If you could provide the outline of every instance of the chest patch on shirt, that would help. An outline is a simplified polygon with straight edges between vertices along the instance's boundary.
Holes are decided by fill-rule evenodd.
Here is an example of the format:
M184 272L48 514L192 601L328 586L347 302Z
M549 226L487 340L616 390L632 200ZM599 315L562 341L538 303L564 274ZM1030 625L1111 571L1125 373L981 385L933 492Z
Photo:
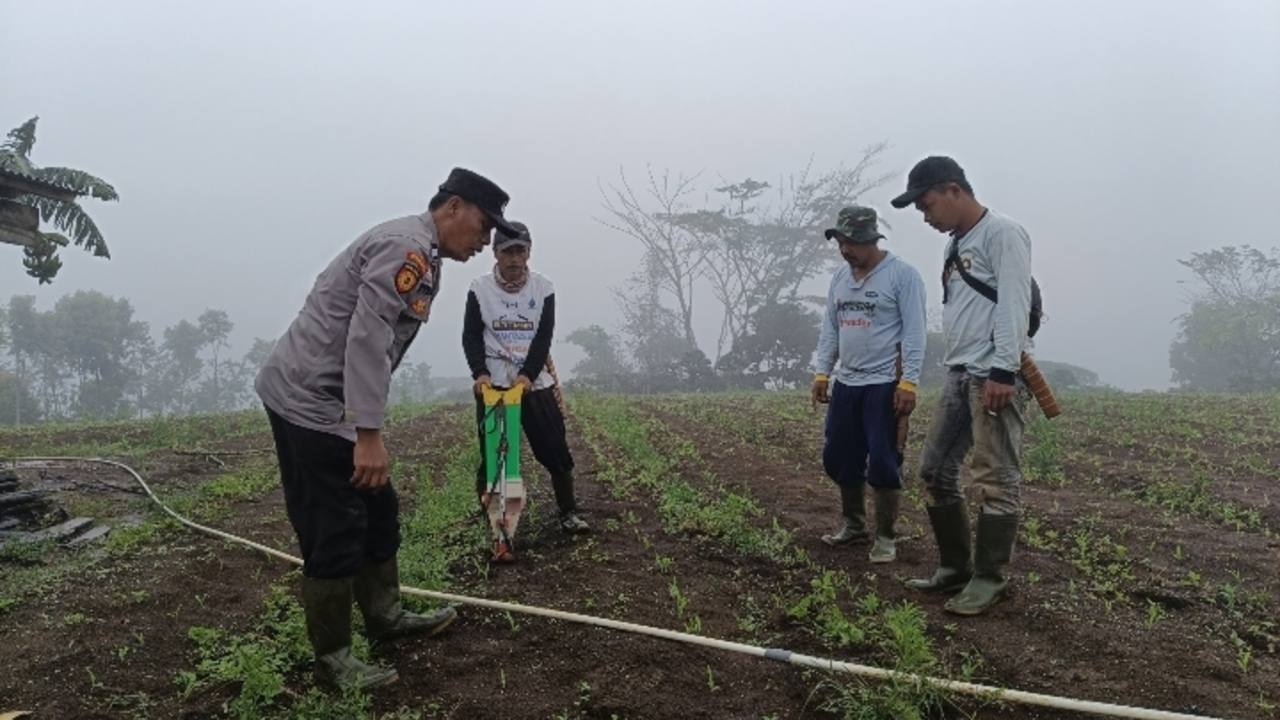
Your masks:
M870 328L873 324L878 304L874 299L861 299L857 300L846 300L839 302L837 306L839 325L843 328ZM869 297L869 293L863 297Z
M533 332L536 328L534 321L521 315L517 315L515 318L503 316L493 321L492 327L495 332L514 331Z
M946 283L950 281L955 270L952 263L948 262L945 265L943 275L943 282ZM960 257L960 262L967 273L972 271L972 255L964 255Z

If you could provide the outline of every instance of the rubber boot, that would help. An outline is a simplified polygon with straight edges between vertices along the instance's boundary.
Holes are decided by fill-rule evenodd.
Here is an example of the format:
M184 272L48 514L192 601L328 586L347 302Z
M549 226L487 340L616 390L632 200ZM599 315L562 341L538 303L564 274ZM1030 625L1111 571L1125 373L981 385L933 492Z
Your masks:
M869 554L869 560L873 563L890 563L896 561L896 535L895 524L899 511L901 490L895 489L880 489L875 489L876 535L874 544Z
M367 689L391 683L398 679L398 674L394 668L385 668L365 663L351 654L351 607L353 596L353 578L326 579L303 577L302 594L308 636L315 654L315 679L319 683L340 689Z
M821 541L832 546L844 546L864 542L869 538L866 528L864 483L859 482L853 485L838 485L840 490L842 514L844 523L841 529L837 533L823 535Z
M905 582L907 586L914 589L931 592L955 592L964 587L973 575L971 560L970 532L965 505L962 501L942 506L929 506L927 510L939 550L940 566L930 578L912 579Z
M574 534L589 532L590 525L578 515L574 490L574 478L571 470L563 473L553 473L551 477L552 485L559 511L559 526L565 533Z
M366 635L374 646L402 637L413 635L433 636L441 632L458 617L454 608L446 607L428 614L420 614L407 611L402 607L397 561L394 557L381 563L366 565L357 576L354 582L354 596L364 616Z
M975 546L974 575L962 591L945 604L944 609L955 614L969 616L981 614L1001 599L1007 580L1002 571L1004 566L1010 561L1016 538L1018 519L1016 515L998 515L982 513L979 518Z

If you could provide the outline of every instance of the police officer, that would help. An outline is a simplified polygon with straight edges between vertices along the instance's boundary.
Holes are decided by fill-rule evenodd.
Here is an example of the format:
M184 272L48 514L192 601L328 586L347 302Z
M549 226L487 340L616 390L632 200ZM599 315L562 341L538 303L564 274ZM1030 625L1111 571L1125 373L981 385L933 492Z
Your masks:
M910 170L907 190L891 202L898 209L913 204L928 225L949 236L944 253L943 291L945 352L944 361L949 368L921 459L921 475L931 496L927 510L939 549L940 567L931 577L910 580L907 585L923 591L958 593L945 604L945 609L959 615L978 615L1000 600L1008 582L1004 571L1015 544L1021 501L1021 445L1029 393L1019 373L1022 353L1027 349L1032 299L1031 242L1027 231L1014 220L979 204L961 166L951 157L935 156L923 159ZM972 481L981 493L981 509L971 556L970 531L964 498L959 488L961 466L969 449L973 448ZM977 287L991 288L995 297L987 297Z
M468 294L464 320L463 349L475 382L477 397L477 417L482 420L485 410L479 395L485 385L505 389L518 385L524 387L520 422L536 459L548 470L559 511L559 525L567 534L587 532L590 526L579 516L574 493L573 460L567 443L565 422L559 403L557 383L548 366L555 319L555 289L550 280L528 267L533 237L524 223L513 222L517 235L496 237L493 248L496 259L493 271L474 280ZM477 473L477 493L484 493L483 434L481 430L482 461Z
M389 221L368 230L344 250L320 273L300 312L275 347L254 385L268 413L277 451L288 515L299 541L304 562L302 592L308 635L316 656L316 680L333 686L367 688L396 680L396 670L367 664L351 655L351 605L354 598L364 616L366 632L375 643L411 634L436 634L457 617L451 607L423 616L402 608L396 559L399 543L398 498L388 476L389 462L382 435L390 378L428 316L441 284L441 257L464 262L488 246L491 230L515 234L503 215L509 196L493 182L469 170L455 168L429 203L428 212Z

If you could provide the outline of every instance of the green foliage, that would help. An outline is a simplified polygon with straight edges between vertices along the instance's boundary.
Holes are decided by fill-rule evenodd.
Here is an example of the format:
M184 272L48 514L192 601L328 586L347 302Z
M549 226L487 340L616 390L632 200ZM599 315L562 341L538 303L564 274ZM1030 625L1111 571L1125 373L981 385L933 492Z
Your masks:
M1249 246L1230 246L1196 254L1179 262L1194 274L1199 285L1188 313L1179 318L1179 332L1169 348L1174 381L1183 388L1216 391L1260 391L1280 388L1280 249L1273 248L1269 254Z
M438 591L447 587L452 579L451 570L465 557L488 545L487 529L483 523L465 521L474 516L476 507L475 482L475 469L479 461L479 451L474 442L465 442L449 449L444 461L444 483L438 487L433 478L433 468L425 466L419 469L413 512L401 521L402 544L398 560L403 583Z
M625 319L622 327L638 377L625 381L615 372L599 376L620 384L594 384L600 389L652 392L709 388L710 384L663 384L661 379L682 372L697 376L699 347L694 329L695 296L710 289L722 322L714 348L719 381L731 386L776 387L796 384L816 338L810 336L817 323L804 309L800 289L805 281L840 262L839 255L823 236L841 208L890 179L872 172L888 145L879 142L866 148L856 164L817 173L810 164L771 183L749 178L700 189L700 176L647 172L647 184L638 192L623 171L617 184L602 190L607 227L637 242L644 250L643 261L628 282L616 292Z
M616 340L600 325L591 325L574 330L565 338L566 342L579 346L586 356L576 363L572 369L576 381L587 385L599 387L603 381L625 369L623 361L618 349Z
M1053 422L1037 414L1027 429L1030 440L1024 450L1025 466L1024 473L1028 481L1053 485L1063 485L1066 480L1060 459L1061 455L1060 430Z
M392 377L390 389L388 396L388 402L394 404L424 404L430 402L433 396L434 387L432 381L430 365L426 361L401 365Z
M29 274L43 284L51 283L63 264L57 256L58 250L71 242L101 257L110 257L104 237L94 222L77 202L50 198L37 195L20 195L16 201L35 207L44 222L51 223L61 232L70 234L70 240L60 234L42 233L34 246L25 248L24 264ZM36 140L35 131L38 118L34 117L8 133L8 140L0 145L0 168L26 175L36 180L62 187L79 195L107 201L117 200L118 196L113 187L105 181L84 171L60 167L39 168L31 163L30 156Z
M0 150L5 153L0 155L0 163L5 163L3 167L19 172L28 173L32 170L28 159L36 140L35 134L38 117L32 117L21 125L8 132L6 141L0 145Z
M12 359L12 373L0 369L0 416L1 424L28 424L42 420L103 419L232 410L256 399L250 384L274 345L259 339L241 360L225 357L234 325L223 310L206 309L195 322L184 319L165 329L157 341L147 323L135 320L131 302L92 291L78 291L61 297L50 311L37 310L33 296L12 296L4 315L3 347ZM25 399L15 408L12 392L15 386Z
M825 646L869 650L890 667L904 673L937 674L942 668L927 633L926 614L910 602L887 606L873 591L861 592L845 573L817 567L774 518L765 529L760 526L764 510L749 496L726 489L709 473L695 485L683 479L700 460L690 439L673 434L628 406L624 398L581 393L574 396L574 410L601 467L597 477L619 495L631 497L644 491L653 495L666 532L672 533L696 532L742 554L771 559L796 572L811 573L808 592L783 604L787 617L807 627ZM822 684L824 711L851 718L929 717L942 706L945 696L936 688L905 677L866 685L835 676ZM702 621L690 610L691 600L674 575L673 564L657 556L658 571L671 574L665 581L677 618L683 620L687 631L698 632ZM738 619L739 628L751 635L759 633L765 621L749 596L745 616Z
M357 690L334 694L313 687L302 693L289 689L290 680L312 657L302 610L293 593L298 577L294 572L271 586L261 614L250 629L237 633L210 627L191 627L187 634L194 646L194 667L177 673L174 680L185 698L205 689L226 686L234 693L223 709L233 718L270 718L274 720L421 720L422 712L405 708L389 713L374 713L370 696ZM470 437L450 450L446 463L444 484L438 488L431 468L422 468L414 493L414 512L402 523L403 540L399 558L403 583L440 589L447 587L450 567L482 545L485 537L482 525L468 521L474 516L473 476L476 457L473 443ZM195 505L245 496L253 491L260 474L228 474L204 486ZM353 632L353 652L363 659L370 649L362 634Z
M196 626L189 629L188 636L195 646L196 670L180 672L174 679L186 696L207 686L223 683L238 684L238 693L226 707L227 713L241 720L257 719L263 716L285 689L285 675L312 657L302 610L285 583L272 585L263 615L250 631L233 636L220 629Z
M944 696L939 689L908 675L936 675L940 664L928 635L926 616L920 607L911 603L885 605L872 590L861 594L844 573L828 570L812 580L810 592L788 607L789 617L808 624L817 636L839 647L866 648L876 653L890 669L904 674L885 681L867 683L836 675L831 676L821 685L827 692L821 708L844 718L926 718L942 707ZM841 604L853 600L851 611Z
M730 351L722 357L717 366L721 371L742 376L741 386L766 389L794 388L807 386L812 376L809 367L810 358L817 343L821 316L795 301L786 301L760 307L750 319L748 331L741 335Z
M746 555L766 558L789 564L797 562L788 532L775 522L761 528L756 521L764 512L753 499L724 487L709 475L697 486L680 477L679 463L696 458L696 450L691 440L665 431L659 423L643 419L621 402L587 394L577 394L573 406L586 421L588 440L597 444L606 438L621 449L621 455L608 455L611 461L601 477L619 497L630 495L638 486L656 493L658 511L668 532L693 532L722 541Z
M1101 387L1102 383L1097 373L1086 368L1063 362L1059 362L1037 359L1037 364L1045 378L1056 391Z
M38 541L14 540L0 545L0 563L8 563L20 565L38 565L44 563L46 557L54 547L54 542L50 540Z

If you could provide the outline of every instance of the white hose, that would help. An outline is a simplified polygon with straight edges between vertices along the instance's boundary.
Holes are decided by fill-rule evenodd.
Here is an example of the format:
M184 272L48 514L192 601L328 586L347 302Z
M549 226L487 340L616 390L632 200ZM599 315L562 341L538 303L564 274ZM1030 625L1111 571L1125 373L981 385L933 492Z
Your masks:
M1002 688L899 672L874 667L713 638L577 613L402 586L401 593L435 600L543 617L654 637L779 661L796 665L880 680L899 680L984 699L1137 720L1216 720L1211 717L1084 700ZM253 541L191 521L168 507L151 489L139 474L129 466L109 459L76 457L20 457L14 463L74 462L97 463L113 466L129 473L157 505L181 524L228 541L244 545L299 566L303 564L302 559Z

